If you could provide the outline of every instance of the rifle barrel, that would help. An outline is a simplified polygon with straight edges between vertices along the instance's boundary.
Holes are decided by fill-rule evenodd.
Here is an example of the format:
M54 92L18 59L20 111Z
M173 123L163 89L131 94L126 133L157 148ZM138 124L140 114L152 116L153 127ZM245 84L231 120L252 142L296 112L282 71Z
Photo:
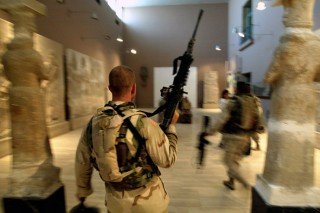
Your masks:
M201 9L199 13L198 18L195 29L194 30L192 37L192 39L195 39L196 34L200 21L204 11Z

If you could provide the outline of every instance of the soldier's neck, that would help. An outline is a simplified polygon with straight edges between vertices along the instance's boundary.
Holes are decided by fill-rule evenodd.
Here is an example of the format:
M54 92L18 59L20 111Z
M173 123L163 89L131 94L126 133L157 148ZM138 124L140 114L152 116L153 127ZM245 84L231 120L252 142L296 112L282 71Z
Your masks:
M112 101L117 102L131 102L132 101L132 97L129 93L129 95L126 95L117 97L113 97Z

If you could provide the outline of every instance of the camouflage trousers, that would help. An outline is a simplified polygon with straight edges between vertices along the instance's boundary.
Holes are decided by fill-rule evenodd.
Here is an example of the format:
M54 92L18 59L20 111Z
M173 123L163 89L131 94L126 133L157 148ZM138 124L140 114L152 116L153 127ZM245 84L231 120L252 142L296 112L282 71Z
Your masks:
M151 181L147 183L147 185L134 190L126 190L118 191L114 190L111 186L107 186L106 191L107 191L106 198L106 205L109 213L151 213L149 212L156 213L167 213L168 211L169 197L165 191L163 183L159 177L155 176Z
M248 186L247 182L243 177L240 172L240 166L239 161L243 158L243 154L247 147L250 142L249 137L246 135L223 134L222 139L224 142L225 147L224 145L225 152L223 160L228 170L228 174L229 178L233 178L237 180L241 183L246 186Z

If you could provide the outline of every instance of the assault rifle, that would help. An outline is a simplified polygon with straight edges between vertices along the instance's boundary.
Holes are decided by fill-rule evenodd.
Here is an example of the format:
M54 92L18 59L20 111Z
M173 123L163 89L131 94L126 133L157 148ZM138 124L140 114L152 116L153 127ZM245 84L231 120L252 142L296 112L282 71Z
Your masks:
M189 42L186 52L181 56L173 60L173 75L177 75L174 78L173 84L168 87L163 87L162 91L168 91L164 95L166 100L164 112L164 118L160 126L164 130L166 130L171 122L173 116L177 106L180 101L182 100L183 96L186 92L184 92L183 88L186 84L187 78L188 78L189 70L190 66L193 61L192 53L196 34L199 24L201 18L204 10L200 10L197 22L192 37ZM177 73L178 61L180 61L180 65Z

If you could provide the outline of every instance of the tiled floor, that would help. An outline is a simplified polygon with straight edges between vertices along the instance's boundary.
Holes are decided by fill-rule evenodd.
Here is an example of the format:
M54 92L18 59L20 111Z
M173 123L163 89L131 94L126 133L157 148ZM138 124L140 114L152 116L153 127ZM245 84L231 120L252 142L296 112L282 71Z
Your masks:
M222 185L222 181L226 179L226 172L221 160L223 151L217 147L221 135L211 136L212 145L207 147L207 154L205 160L206 166L201 169L197 169L195 164L197 153L196 145L198 136L200 129L201 116L204 112L196 110L194 113L193 124L178 124L177 127L179 136L178 159L173 167L168 169L161 169L162 177L167 191L171 198L169 213L207 213L246 213L250 212L251 200L251 192L238 184L235 191L230 191ZM54 163L61 168L61 177L62 181L65 185L66 201L68 210L78 203L75 197L74 159L76 146L81 132L81 128L63 135L56 137L51 140L52 148L55 158ZM262 172L264 162L266 146L266 135L261 135L261 145L262 151L253 151L251 156L244 158L241 164L241 168L244 175L249 181L251 185L255 185L256 175ZM94 194L89 197L86 203L91 206L96 206L100 208L101 212L105 212L104 201L104 185L101 181L96 171L93 178ZM0 159L0 197L7 191L7 180L10 170L10 165L11 157L9 156ZM318 168L317 172L317 185L320 186L320 172ZM320 164L319 149L316 158L318 167ZM0 213L2 208L0 203Z

